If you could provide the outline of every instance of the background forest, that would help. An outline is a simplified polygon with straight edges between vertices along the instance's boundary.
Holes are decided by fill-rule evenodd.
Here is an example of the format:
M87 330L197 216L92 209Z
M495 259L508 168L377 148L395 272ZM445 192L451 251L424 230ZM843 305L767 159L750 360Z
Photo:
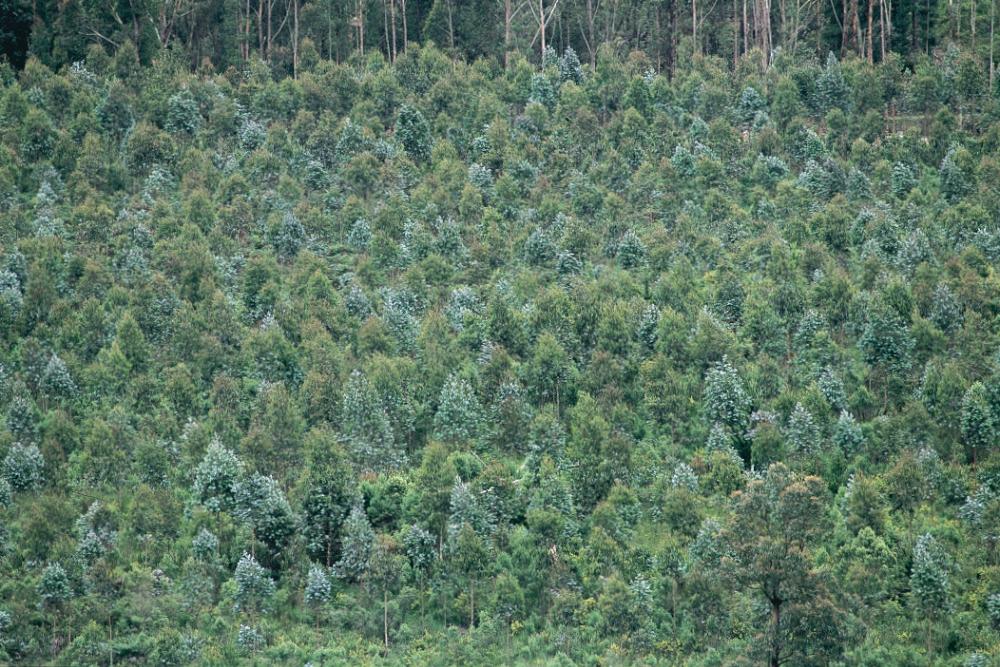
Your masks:
M787 2L700 6L658 2L420 3L62 2L3 0L0 72L0 659L16 664L105 665L553 664L983 666L1000 664L1000 107L993 82L993 5Z

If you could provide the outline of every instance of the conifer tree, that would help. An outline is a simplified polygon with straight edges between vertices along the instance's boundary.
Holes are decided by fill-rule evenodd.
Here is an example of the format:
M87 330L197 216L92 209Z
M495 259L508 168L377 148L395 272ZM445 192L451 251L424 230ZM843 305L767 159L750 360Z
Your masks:
M395 129L396 136L402 144L407 153L418 163L425 161L430 157L432 142L430 127L422 113L411 105L404 104L400 109L397 119Z
M362 580L367 572L375 535L362 503L358 500L354 504L344 526L343 532L341 557L333 569L337 576L349 582L357 582Z
M233 452L225 447L217 437L213 437L202 460L195 470L194 493L197 500L213 512L229 511L235 506L235 486L243 475L244 469L243 464Z
M986 388L981 382L976 382L968 390L962 399L960 424L962 437L970 460L974 465L980 457L984 456L996 447L999 434L996 416L993 413Z

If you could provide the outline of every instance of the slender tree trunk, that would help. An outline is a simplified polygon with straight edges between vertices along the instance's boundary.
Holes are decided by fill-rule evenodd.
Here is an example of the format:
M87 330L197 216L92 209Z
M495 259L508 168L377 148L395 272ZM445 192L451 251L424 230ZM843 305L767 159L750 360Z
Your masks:
M771 618L772 628L772 639L769 663L770 667L780 667L782 645L781 647L780 632L781 612L780 608L781 602L772 600L771 602L772 608Z
M841 28L842 33L841 38L841 57L843 58L846 54L849 47L850 32L848 14L849 16L849 11L848 0L842 0L842 18L843 22Z
M383 619L384 639L384 643L386 654L388 654L389 648L388 621L388 593L387 589L383 589Z
M408 32L407 21L406 0L400 0L400 7L402 15L403 39L403 44L404 52L408 47Z
M292 39L293 61L293 78L297 79L298 72L299 58L299 0L292 0L293 18L293 32Z
M475 580L473 577L470 582L470 619L469 626L470 630L474 627L475 613Z
M880 34L881 58L881 62L884 62L886 58L886 40L886 0L880 0L879 15L879 20L880 26L879 30Z
M995 66L994 51L994 32L995 12L996 0L991 0L990 13L990 26L989 79L990 90L993 91Z
M749 49L749 30L748 13L747 0L743 0L742 11L743 52L746 53Z
M265 60L270 62L273 44L272 15L274 2L271 0L267 0L266 25L267 23L266 32L266 49Z
M977 15L976 0L971 0L970 15L970 38L972 51L975 52L976 46L976 21Z
M390 40L389 25L389 14L387 0L382 0L383 8L383 22L385 46L386 53L389 57L391 63L392 61L392 52Z
M512 0L504 0L504 65L505 69L509 68L511 37L512 7Z
M740 21L737 0L733 0L733 24L734 28L733 47L733 65L734 71L738 66L740 52L739 48L740 38Z
M396 20L396 0L389 0L390 4L391 33L392 43L392 54L391 58L393 63L396 61L397 55L397 43Z
M546 20L544 0L538 0L540 13L540 38L542 62L544 62L544 58L546 49Z
M698 42L697 29L697 0L691 0L692 22L692 42L693 50L696 55L700 53L700 50Z
M873 64L874 60L873 55L873 10L874 0L866 0L867 8L867 22L866 45L868 63Z

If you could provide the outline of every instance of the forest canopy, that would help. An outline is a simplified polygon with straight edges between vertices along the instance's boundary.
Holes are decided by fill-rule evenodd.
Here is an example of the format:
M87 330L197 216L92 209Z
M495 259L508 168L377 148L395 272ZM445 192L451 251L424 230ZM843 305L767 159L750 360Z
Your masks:
M0 662L30 665L147 665L538 664L982 666L1000 664L1000 103L993 82L993 7L974 4L755 3L741 6L638 2L274 2L28 3L0 0L0 257Z

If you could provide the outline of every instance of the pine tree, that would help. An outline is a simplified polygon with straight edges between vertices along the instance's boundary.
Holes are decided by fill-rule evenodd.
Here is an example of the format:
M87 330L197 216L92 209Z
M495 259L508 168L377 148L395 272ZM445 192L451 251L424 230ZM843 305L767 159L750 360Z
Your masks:
M830 407L836 410L844 410L847 406L847 397L845 388L842 382L831 367L825 367L819 377L817 383L820 390Z
M658 329L661 317L659 308L654 304L648 304L643 310L640 315L639 322L636 328L636 336L639 341L647 351L653 351L658 337Z
M944 283L940 283L933 291L930 315L931 321L946 334L951 334L962 326L964 315L962 306L950 288Z
M546 75L541 73L536 73L531 78L530 85L529 102L540 104L550 109L555 108L556 98L556 93L550 81Z
M629 228L620 238L617 245L617 257L623 268L628 269L636 268L644 265L646 260L646 248L644 243L634 231Z
M276 480L272 477L254 473L237 481L233 487L233 514L251 528L253 538L262 541L274 556L282 551L296 530L296 518L285 496Z
M673 488L680 489L694 493L698 493L699 482L698 477L692 468L687 463L681 462L675 467L671 477L670 483Z
M217 437L213 437L201 462L195 470L194 493L199 502L213 512L229 511L235 506L235 486L242 476L244 469L243 464L233 452L225 447Z
M335 566L334 571L338 577L350 582L357 582L363 579L367 571L375 535L361 501L356 501L344 525L342 541L341 558Z
M167 130L173 133L186 133L192 135L196 134L202 125L202 119L197 102L188 89L182 89L168 98L166 126Z
M967 174L963 166L970 158L968 151L956 145L952 145L942 160L939 170L941 192L948 201L953 203L968 193L972 190L972 180L971 175Z
M576 53L571 46L567 46L562 57L560 58L558 66L560 74L560 78L562 82L571 81L579 85L583 80L583 73L580 61Z
M427 160L430 156L432 141L430 126L421 112L410 105L404 104L400 109L395 128L395 134L408 154L418 163Z
M202 527L196 536L192 539L192 552L196 559L203 562L210 562L217 556L219 547L219 541L217 536L206 528Z
M365 218L358 218L352 225L349 231L346 239L349 246L356 251L360 252L364 252L368 251L372 238L372 233L370 225Z
M451 444L464 444L474 441L479 433L482 417L482 409L474 391L469 382L453 374L444 384L439 397L438 408L434 416L435 437L443 442Z
M910 165L902 162L894 162L891 174L891 188L894 195L899 198L905 197L916 185L917 179L913 169Z
M456 477L450 498L450 510L448 522L448 534L449 544L454 545L458 535L464 525L468 525L480 535L489 535L493 532L496 520L491 508L475 494L469 484Z
M236 642L242 652L249 655L254 655L264 647L266 643L265 637L257 627L246 624L240 624L237 635Z
M15 441L11 446L3 462L3 475L14 491L29 491L39 488L44 482L44 458L37 446L33 445L24 445Z
M42 602L45 607L59 607L72 597L72 592L68 575L64 568L58 563L49 563L43 571L37 586L37 592Z
M670 160L672 166L679 176L686 178L692 178L695 174L695 159L689 149L682 145L676 145Z
M358 369L351 374L344 392L341 408L341 426L348 448L357 467L364 471L375 471L392 470L405 464L405 454L397 448L391 423L382 403L365 375Z
M859 453L864 441L863 435L861 427L850 413L846 411L842 411L834 427L832 438L833 444L843 452L844 456L850 458Z
M26 387L18 381L13 390L13 395L8 406L5 422L8 429L17 439L23 442L34 442L36 435L37 424L39 420L35 403L31 398Z
M911 357L915 342L906 325L894 309L883 305L875 307L868 317L858 343L868 364L882 367L891 372L903 372L909 369L912 362Z
M69 371L62 359L53 353L50 357L43 373L41 385L46 394L52 397L71 397L76 394L77 388Z
M800 403L796 403L788 421L786 436L794 452L806 455L813 455L820 451L819 430L811 413Z
M747 128L757 127L762 113L766 116L767 103L756 89L751 86L747 86L742 90L736 109L736 114L741 125Z
M301 223L292 211L288 210L283 213L279 222L273 231L273 245L278 256L285 261L289 261L295 257L305 244L306 240L306 232Z
M330 578L325 568L316 564L312 564L307 575L307 580L304 593L304 598L307 604L315 609L318 609L328 603L331 597L332 589Z
M928 650L931 649L933 636L932 630L934 620L947 617L952 608L952 603L950 585L945 554L932 535L926 533L918 539L913 551L913 560L910 579L910 585L914 603L919 614L925 618L927 623L926 635Z
M962 399L960 424L962 437L971 461L974 465L981 456L985 456L995 447L999 435L997 421L989 402L988 392L982 382L976 382L968 390Z
M833 108L846 109L851 98L840 63L832 52L829 51L823 71L816 82L816 100L818 109L822 115Z
M749 419L752 408L751 401L736 370L731 364L726 356L718 362L707 372L705 380L704 401L706 418L709 423L723 425L736 437L742 436L749 425Z
M263 613L268 609L276 590L275 584L267 572L250 553L244 552L237 565L234 574L234 579L236 586L234 595L236 611L249 613L252 618L255 613Z
M987 597L986 604L987 614L994 629L1000 629L1000 593L993 593Z

